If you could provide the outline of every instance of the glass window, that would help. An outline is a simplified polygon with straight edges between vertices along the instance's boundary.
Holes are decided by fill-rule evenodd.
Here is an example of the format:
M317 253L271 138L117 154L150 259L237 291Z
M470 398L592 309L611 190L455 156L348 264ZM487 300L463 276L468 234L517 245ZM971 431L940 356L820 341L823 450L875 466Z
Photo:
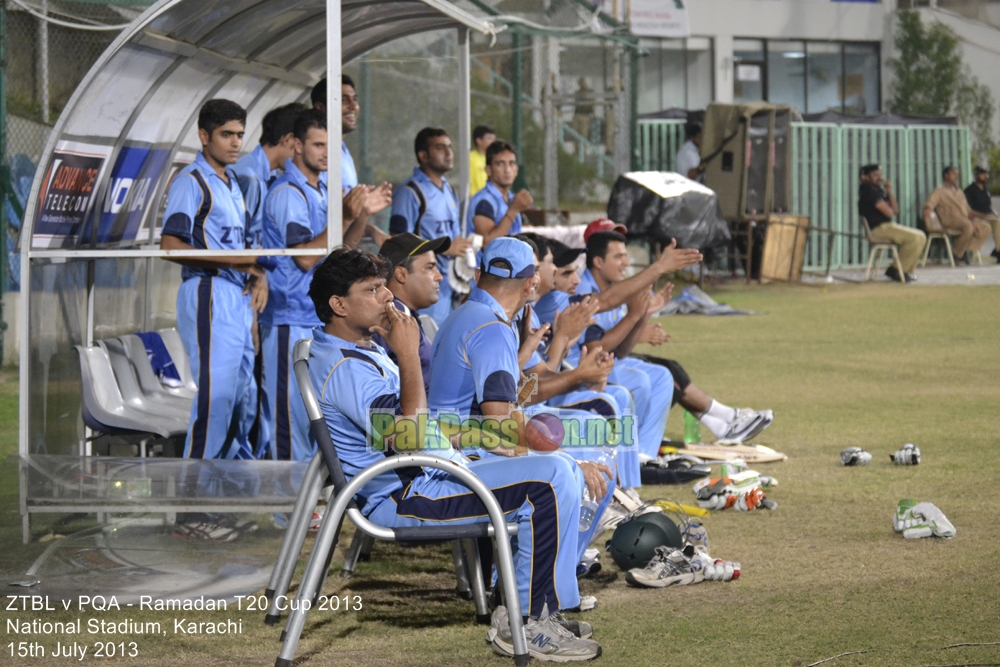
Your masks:
M880 109L879 82L879 52L877 44L844 44L844 71L842 87L845 113L862 115L878 113Z
M764 99L765 83L766 74L765 70L764 45L763 40L734 39L734 102L739 103L749 101L758 101Z
M810 113L824 112L828 110L841 111L842 101L840 84L842 63L841 56L841 44L832 42L807 42L807 73L807 98L806 111Z
M805 43L801 41L767 41L767 100L776 104L786 104L800 110L805 110L805 66L806 60Z

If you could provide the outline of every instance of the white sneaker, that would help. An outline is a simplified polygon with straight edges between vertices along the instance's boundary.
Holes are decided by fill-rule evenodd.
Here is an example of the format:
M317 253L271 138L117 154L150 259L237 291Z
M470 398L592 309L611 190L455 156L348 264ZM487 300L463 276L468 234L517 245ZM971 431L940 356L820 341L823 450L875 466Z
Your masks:
M773 422L773 413L769 410L760 412L747 408L739 408L736 416L729 424L727 430L719 440L736 444L746 441L759 434Z
M656 554L644 568L635 568L626 572L626 581L630 584L642 587L664 588L674 585L685 585L702 582L705 578L704 563L700 560L687 555L680 550L671 548L667 546L657 546Z
M553 615L548 614L546 605L539 619L530 619L524 626L529 656L540 661L564 662L585 661L601 656L601 646L591 639L578 638L557 621ZM494 611L490 630L487 636L495 652L502 656L509 657L515 655L506 608L501 606Z

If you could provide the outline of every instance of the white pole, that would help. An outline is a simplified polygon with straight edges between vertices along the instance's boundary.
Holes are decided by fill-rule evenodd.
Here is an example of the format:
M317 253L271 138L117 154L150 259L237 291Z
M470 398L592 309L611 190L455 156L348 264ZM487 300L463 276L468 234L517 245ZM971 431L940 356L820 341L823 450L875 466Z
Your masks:
M465 229L470 195L470 185L471 167L470 163L471 143L471 95L470 72L470 44L468 28L462 27L458 29L458 71L459 93L458 107L459 115L458 131L459 135L457 143L458 149L460 186L458 190L460 194L461 206L461 215L460 228Z
M49 74L48 21L38 18L38 53L37 72L42 121L47 123L50 121ZM47 15L47 0L42 0L40 10L43 15Z
M342 138L341 109L341 79L342 73L341 50L341 0L327 0L326 7L327 59L327 120L329 143L328 176L329 198L327 219L328 239L328 251L341 244L343 238L341 154L336 138Z

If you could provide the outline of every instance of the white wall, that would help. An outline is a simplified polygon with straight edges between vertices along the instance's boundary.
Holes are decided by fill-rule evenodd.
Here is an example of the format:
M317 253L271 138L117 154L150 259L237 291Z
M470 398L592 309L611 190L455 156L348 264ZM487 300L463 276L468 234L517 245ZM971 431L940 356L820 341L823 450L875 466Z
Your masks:
M687 4L692 35L713 37L715 49L715 100L721 102L733 102L733 37L877 42L882 42L883 82L883 100L886 75L884 65L891 14L895 6L894 0L884 3L866 3L790 0L693 0Z

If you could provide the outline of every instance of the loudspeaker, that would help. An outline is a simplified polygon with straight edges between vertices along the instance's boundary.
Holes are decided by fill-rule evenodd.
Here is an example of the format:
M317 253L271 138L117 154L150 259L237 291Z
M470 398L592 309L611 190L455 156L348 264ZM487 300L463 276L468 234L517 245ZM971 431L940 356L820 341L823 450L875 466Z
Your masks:
M731 221L761 220L773 212L786 212L790 210L790 128L791 114L788 107L761 104L747 106L712 104L706 114L704 135L717 138L718 142L703 159L705 184L718 194L724 218Z

